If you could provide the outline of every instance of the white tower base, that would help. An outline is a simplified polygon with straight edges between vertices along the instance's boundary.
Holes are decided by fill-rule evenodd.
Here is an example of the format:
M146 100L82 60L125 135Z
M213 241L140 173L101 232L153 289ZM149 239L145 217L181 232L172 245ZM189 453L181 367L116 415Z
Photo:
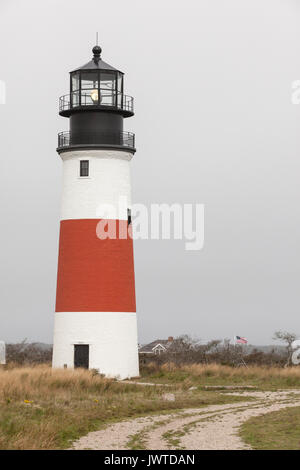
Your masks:
M74 355L75 345L89 345L89 369L95 369L106 376L124 379L139 376L139 371L137 345L137 328L136 313L120 312L57 312L55 315L54 338L53 367L58 368L74 368Z

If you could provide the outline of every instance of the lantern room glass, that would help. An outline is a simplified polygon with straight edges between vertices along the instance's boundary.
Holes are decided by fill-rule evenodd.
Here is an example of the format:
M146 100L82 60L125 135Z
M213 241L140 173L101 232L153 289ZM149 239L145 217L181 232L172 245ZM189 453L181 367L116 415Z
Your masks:
M79 72L72 74L71 87L71 92L72 90L71 97L73 106L79 106L80 102L80 95L79 97L80 91L80 76Z
M117 74L115 73L104 71L100 73L100 104L104 106L116 106L116 101L117 79Z
M80 90L81 106L99 105L99 75L98 71L90 72L91 71L84 72L86 71L81 71L80 78L80 86L81 84Z
M71 107L84 106L99 106L122 107L123 97L123 74L117 71L101 70L82 70L71 73Z

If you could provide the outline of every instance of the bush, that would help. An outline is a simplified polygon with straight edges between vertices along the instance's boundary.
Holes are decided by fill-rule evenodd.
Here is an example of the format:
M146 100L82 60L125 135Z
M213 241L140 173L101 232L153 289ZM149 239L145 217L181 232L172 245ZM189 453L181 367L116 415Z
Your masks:
M6 360L9 366L10 362L11 363L19 365L41 364L50 363L52 359L52 348L42 347L37 343L26 343L26 339L23 342L15 344L6 344Z

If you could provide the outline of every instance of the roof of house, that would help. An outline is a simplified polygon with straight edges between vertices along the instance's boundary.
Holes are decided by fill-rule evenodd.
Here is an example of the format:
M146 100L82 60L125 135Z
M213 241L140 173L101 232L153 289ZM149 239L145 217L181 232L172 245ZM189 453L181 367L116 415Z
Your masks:
M160 345L161 345L163 349L167 349L170 345L173 342L168 340L162 339L158 339L148 344L144 345L139 348L139 352L142 353L153 353L156 348Z

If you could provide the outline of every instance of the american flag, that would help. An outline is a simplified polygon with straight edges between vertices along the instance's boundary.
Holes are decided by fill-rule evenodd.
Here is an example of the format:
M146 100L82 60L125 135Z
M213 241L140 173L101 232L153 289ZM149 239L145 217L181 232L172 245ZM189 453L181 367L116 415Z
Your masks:
M234 338L236 343L243 344L247 344L248 342L246 338L238 336L234 336L236 337Z

